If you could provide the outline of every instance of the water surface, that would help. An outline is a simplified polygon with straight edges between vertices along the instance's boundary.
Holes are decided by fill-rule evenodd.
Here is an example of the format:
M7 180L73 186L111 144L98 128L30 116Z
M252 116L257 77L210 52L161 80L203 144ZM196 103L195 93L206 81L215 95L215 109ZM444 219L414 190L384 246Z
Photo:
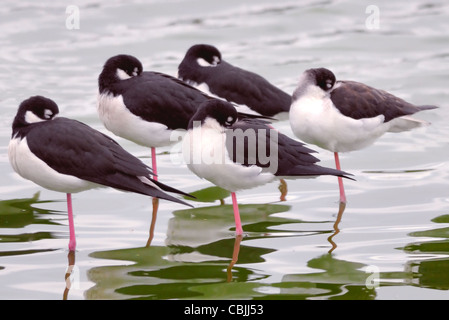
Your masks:
M444 1L377 1L379 20L374 26L366 3L349 1L174 1L111 1L105 3L86 0L72 2L79 10L79 28L67 29L67 4L51 1L4 1L0 10L0 169L3 178L0 190L0 299L395 299L449 299L449 187L449 114L447 106L449 95L449 5ZM331 68L338 78L356 80L384 89L417 104L436 104L441 108L416 115L432 126L400 134L386 134L371 147L341 156L342 167L356 176L357 181L346 181L348 203L343 213L339 212L337 180L331 177L289 181L287 201L279 201L278 183L238 193L245 237L235 239L231 200L227 194L194 204L193 209L161 200L153 240L148 245L152 205L150 198L108 189L95 190L73 195L78 246L75 257L67 255L68 229L65 195L43 189L17 176L8 163L7 152L12 120L20 102L32 95L40 94L52 98L60 105L61 115L82 121L112 136L102 125L96 113L97 78L106 59L118 53L133 54L141 60L145 69L176 75L177 67L187 49L195 43L209 43L218 47L227 61L260 74L291 94L302 71L311 67ZM171 148L162 148L158 158L161 181L188 192L210 188L211 184L192 175L185 166L171 164ZM150 163L150 151L114 136L131 153ZM333 155L314 146L324 166L333 166ZM292 135L287 120L275 125L286 134ZM73 272L67 281L65 277L69 265Z

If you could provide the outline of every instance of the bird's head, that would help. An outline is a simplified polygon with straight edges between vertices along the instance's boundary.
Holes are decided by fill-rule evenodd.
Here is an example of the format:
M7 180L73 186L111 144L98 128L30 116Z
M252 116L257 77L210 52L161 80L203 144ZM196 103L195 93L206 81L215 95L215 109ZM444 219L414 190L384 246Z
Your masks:
M19 106L18 111L13 122L13 133L20 128L33 124L45 121L51 120L59 113L59 109L56 103L52 100L42 96L32 96L22 102Z
M104 89L108 90L110 85L118 82L127 80L131 78L139 75L143 72L143 68L142 64L136 57L129 55L124 54L120 54L112 57L107 60L99 77L99 84L100 92L103 92Z

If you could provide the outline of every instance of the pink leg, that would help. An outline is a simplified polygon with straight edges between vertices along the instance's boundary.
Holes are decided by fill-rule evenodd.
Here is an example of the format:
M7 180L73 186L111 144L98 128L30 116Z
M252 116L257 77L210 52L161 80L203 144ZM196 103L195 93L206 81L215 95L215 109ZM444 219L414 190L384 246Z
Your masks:
M236 196L235 192L233 192L231 193L232 197L234 214L236 229L236 235L242 235L243 233L243 231L240 217L238 205Z
M151 243L154 236L154 231L157 218L158 207L159 203L159 199L155 197L154 196L152 200L153 206L152 219L150 227L149 236L147 243L147 247L149 247ZM156 148L152 147L151 150L152 159L153 179L157 181L158 180L157 173L156 151Z
M340 192L340 202L342 203L346 203L346 197L343 182L342 177L338 177L338 180ZM337 170L341 170L339 158L338 152L334 152L334 156Z
M69 251L75 251L76 247L76 240L74 222L73 216L72 203L71 194L67 192L67 202L68 212L69 230L70 234L69 247Z
M152 164L153 174L154 172L153 178L154 180L158 180L157 175L157 171L156 154L156 150L153 146L151 149L152 159Z

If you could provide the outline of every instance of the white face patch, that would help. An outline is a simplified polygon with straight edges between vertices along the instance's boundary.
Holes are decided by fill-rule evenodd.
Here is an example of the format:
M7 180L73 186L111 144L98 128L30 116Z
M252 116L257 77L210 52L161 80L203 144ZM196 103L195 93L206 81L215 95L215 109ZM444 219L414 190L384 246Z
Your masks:
M231 125L233 123L234 119L232 116L229 116L226 121L226 122L227 125Z
M198 64L199 65L203 67L216 67L220 61L219 57L215 56L213 57L213 61L214 62L210 63L204 59L203 58L199 58L196 60Z
M122 80L126 80L131 78L131 76L129 75L123 70L119 68L118 68L116 72L116 74L118 78L118 79Z
M41 122L46 120L39 117L34 113L31 111L27 111L25 114L25 121L30 124L33 123Z
M138 74L138 69L139 68L135 67L132 74L134 75L132 76L137 76Z
M53 115L53 111L52 111L49 109L45 109L44 114L45 119L49 120L51 119Z

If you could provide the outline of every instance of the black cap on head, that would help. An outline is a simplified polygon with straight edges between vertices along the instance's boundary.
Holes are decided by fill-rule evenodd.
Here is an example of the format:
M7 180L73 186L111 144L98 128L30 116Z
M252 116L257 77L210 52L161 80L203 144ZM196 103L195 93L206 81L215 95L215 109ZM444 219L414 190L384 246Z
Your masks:
M328 69L324 68L316 68L312 69L309 69L305 71L312 76L315 80L315 84L325 91L331 90L336 81L336 78L332 71Z
M117 76L117 71L120 70L125 73L128 77L139 76L143 71L143 67L141 62L135 57L131 55L122 54L111 57L107 60L100 75L98 80L100 92L102 92L106 89L111 90L110 86L114 83L121 80Z

